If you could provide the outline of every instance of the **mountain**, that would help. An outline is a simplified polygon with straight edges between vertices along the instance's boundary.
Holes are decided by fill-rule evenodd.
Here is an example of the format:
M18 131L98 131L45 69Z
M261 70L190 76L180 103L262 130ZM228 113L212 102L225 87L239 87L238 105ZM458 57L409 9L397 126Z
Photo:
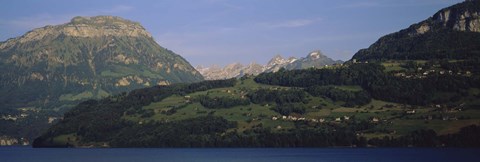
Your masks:
M261 65L256 63L251 63L247 65L246 66L239 63L231 63L233 64L229 64L222 68L217 65L213 65L209 67L199 66L195 68L203 75L206 80L217 80L233 78L237 78L241 77L245 75L257 75L263 72L264 72L264 66Z
M264 69L265 69L266 72L275 72L282 68L286 67L288 64L292 63L298 59L294 57L291 57L287 59L284 58L280 55L276 55L268 62Z
M49 110L64 111L82 101L94 98L100 98L130 90L157 85L167 85L173 83L202 81L203 77L181 56L157 44L150 34L139 23L113 16L98 16L94 17L75 17L69 23L53 26L47 26L33 30L22 36L10 39L0 43L0 115L19 115L25 113L43 112ZM7 114L5 109L13 109L14 113ZM47 119L41 118L46 123ZM37 115L29 115L33 117Z
M288 60L290 61L289 64L288 64L284 66L286 70L300 69L313 68L311 67L318 68L335 64L340 64L344 62L340 60L334 61L333 59L329 58L321 53L321 51L314 51L308 54L307 57L298 59L294 61Z
M359 50L352 58L360 61L385 59L408 60L445 59L471 59L480 57L480 0L467 0L467 1L442 9L429 18L397 32L382 37L368 48Z
M203 75L206 80L215 80L224 78L225 72L224 72L222 67L220 67L217 65L213 65L209 67L205 67L205 66L200 65L194 68L198 71Z
M196 69L204 76L206 80L213 80L235 78L239 78L247 74L252 75L257 75L264 72L275 72L282 68L289 70L298 69L304 69L314 67L318 68L323 67L326 65L340 64L344 62L339 60L335 61L322 54L320 51L312 51L307 57L298 59L294 57L291 57L287 59L284 58L280 55L276 55L265 65L261 65L256 63L252 63L246 66L239 63L233 63L221 68L215 65L210 67L199 66L198 65Z
M68 23L56 26L48 26L31 31L20 37L14 38L0 44L0 65L1 107L16 107L46 105L58 101L72 101L94 97L100 97L110 94L153 85L170 83L199 81L204 78L182 57L158 45L151 36L140 24L117 17L107 16L99 16L97 17L75 17Z
M237 77L239 76L243 76L248 74L249 75L257 75L263 72L264 72L264 66L261 65L256 63L250 63L250 64L244 67L241 72Z

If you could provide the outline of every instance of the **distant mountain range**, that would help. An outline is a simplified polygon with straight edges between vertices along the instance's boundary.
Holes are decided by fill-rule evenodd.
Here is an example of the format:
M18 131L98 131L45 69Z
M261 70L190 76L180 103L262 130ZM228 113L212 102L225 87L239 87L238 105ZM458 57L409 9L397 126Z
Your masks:
M290 57L286 59L279 55L274 56L266 65L261 65L256 63L252 63L248 65L243 65L239 63L235 63L229 64L222 68L216 65L208 67L202 66L197 66L196 69L203 75L206 80L215 80L233 78L238 78L248 74L251 75L257 75L264 72L275 72L282 68L289 70L298 69L313 68L311 67L317 68L335 64L340 64L344 62L340 60L335 61L332 59L326 56L319 51L313 51L304 58L300 58Z

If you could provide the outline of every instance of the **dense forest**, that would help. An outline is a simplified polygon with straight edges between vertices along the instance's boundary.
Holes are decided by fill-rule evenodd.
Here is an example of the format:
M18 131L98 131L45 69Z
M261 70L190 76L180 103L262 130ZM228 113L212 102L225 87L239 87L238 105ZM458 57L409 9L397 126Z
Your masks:
M250 101L246 99L239 99L228 97L216 97L212 98L206 95L202 95L195 99L197 100L201 103L200 104L207 108L215 109L224 108L229 108L235 106L242 106L249 105L250 103Z
M151 122L140 125L132 123L122 123L124 128L115 134L111 134L107 140L98 136L82 136L84 141L109 141L111 147L327 147L331 146L360 147L372 146L387 147L404 147L408 146L423 147L476 147L480 145L480 140L476 137L480 136L480 127L474 125L463 128L458 133L438 136L434 130L421 130L415 131L408 135L397 138L375 138L368 140L361 136L357 136L355 132L370 128L372 124L368 122L357 122L351 123L347 126L329 125L323 125L319 126L314 129L306 129L307 122L300 122L296 123L296 129L278 132L264 127L260 125L253 129L242 133L236 131L236 122L230 122L220 117L209 116L205 116L176 122L166 123ZM33 147L67 147L74 146L73 143L79 142L72 139L70 143L59 145L47 140L46 136L42 136L35 140Z
M279 90L274 90L264 89L262 88L248 93L248 97L250 98L251 102L259 104L263 104L271 102L274 102L278 104L301 102L305 100L306 98L305 92L302 90L297 89Z
M377 63L363 63L359 64L353 64L349 66L335 69L319 69L297 70L287 71L281 70L275 73L263 73L256 77L255 81L266 84L275 85L301 87L308 88L310 93L313 95L321 94L342 100L348 99L348 94L344 94L343 99L335 97L333 93L339 94L341 92L334 89L324 88L318 86L339 85L359 85L365 90L351 96L356 96L354 100L350 100L347 106L360 105L368 101L370 96L376 99L400 103L416 105L426 105L453 101L463 94L468 88L475 87L480 87L480 79L478 75L474 76L444 75L435 75L424 78L400 78L384 72L385 67ZM442 98L433 94L440 92L450 92L455 93L455 97ZM447 64L442 65L448 67L458 67L457 63Z

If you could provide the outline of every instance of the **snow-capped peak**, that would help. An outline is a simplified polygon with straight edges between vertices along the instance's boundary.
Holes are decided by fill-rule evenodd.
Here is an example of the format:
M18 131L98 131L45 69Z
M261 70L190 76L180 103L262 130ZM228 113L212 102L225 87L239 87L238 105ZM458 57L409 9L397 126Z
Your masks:
M314 59L318 59L324 55L320 52L322 51L312 51L314 52L310 52L308 56L309 58Z

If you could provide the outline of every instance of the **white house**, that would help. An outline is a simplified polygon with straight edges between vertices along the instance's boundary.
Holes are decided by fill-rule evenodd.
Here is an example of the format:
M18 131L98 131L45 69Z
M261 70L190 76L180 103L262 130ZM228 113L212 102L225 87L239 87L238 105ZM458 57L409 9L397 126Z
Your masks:
M414 110L409 110L405 112L408 114L415 114L417 112Z

